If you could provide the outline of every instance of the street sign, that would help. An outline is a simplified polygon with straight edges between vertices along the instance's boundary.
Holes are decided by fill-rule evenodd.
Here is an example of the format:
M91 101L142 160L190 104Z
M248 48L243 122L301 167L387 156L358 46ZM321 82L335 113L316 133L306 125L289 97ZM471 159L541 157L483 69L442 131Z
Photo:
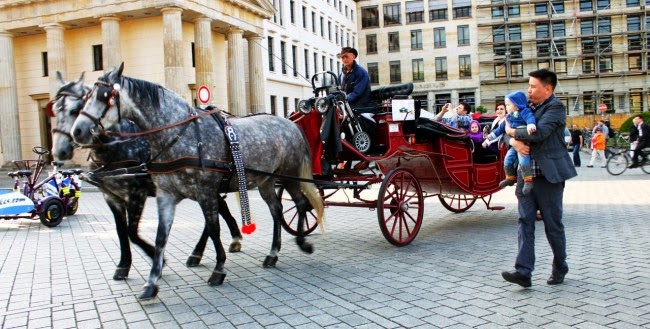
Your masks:
M600 112L606 112L608 109L607 105L604 103L600 103L602 104L599 104L598 108Z
M198 100L203 104L207 104L210 100L210 90L204 85L203 85L199 87L197 92Z

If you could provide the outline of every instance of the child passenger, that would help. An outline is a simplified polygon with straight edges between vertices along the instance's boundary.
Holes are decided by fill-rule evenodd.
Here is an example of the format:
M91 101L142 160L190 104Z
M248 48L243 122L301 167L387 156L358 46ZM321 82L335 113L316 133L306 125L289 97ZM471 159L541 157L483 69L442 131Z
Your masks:
M505 96L505 102L507 114L506 118L511 128L517 128L526 127L529 134L536 132L536 121L533 113L527 106L527 102L526 95L521 91L515 91ZM517 153L515 149L510 147L505 157L504 162L506 178L499 183L500 187L512 186L516 183L517 175L517 170L515 166L515 159L518 159L519 165L522 171L524 183L522 190L522 194L528 194L532 189L533 185L532 172L529 155L524 155ZM483 143L483 147L487 147L488 141L493 140L502 135L505 131L505 123L489 134Z

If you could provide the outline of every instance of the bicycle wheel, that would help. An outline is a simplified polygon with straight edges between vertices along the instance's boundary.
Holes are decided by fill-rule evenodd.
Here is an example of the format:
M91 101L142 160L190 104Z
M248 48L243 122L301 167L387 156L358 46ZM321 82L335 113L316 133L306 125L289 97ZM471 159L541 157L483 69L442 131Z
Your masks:
M621 153L618 153L611 156L607 161L606 168L608 172L612 175L619 175L626 171L629 164L629 156L626 151Z

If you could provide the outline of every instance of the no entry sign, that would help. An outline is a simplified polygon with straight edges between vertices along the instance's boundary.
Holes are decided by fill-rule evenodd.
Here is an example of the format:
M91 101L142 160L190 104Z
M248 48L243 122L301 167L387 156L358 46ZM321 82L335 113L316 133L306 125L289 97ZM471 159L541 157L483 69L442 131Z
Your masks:
M210 90L204 85L203 85L199 87L197 92L198 100L203 104L207 104L210 100Z

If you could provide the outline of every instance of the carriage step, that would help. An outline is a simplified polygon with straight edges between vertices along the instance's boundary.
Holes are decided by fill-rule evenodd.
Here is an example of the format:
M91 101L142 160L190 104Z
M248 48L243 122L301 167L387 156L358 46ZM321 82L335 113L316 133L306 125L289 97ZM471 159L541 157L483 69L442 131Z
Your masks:
M370 187L369 183L363 184L342 183L332 182L318 182L316 187L323 189L369 189Z

